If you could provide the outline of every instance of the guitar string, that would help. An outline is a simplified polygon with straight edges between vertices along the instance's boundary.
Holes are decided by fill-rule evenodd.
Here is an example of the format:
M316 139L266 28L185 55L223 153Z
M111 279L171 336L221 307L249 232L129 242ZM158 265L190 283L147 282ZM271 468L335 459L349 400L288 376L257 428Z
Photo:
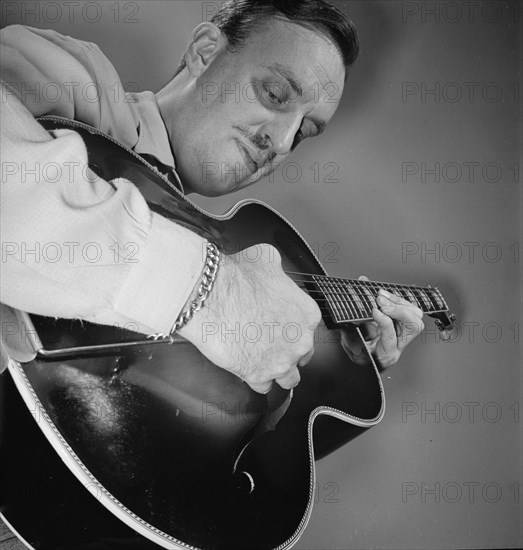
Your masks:
M419 306L424 313L433 313L447 310L437 306L425 291L433 291L430 287L425 288L412 285L401 285L393 283L378 284L373 281L333 278L326 276L297 272L286 271L286 273L310 277L312 280L290 278L310 294L319 294L321 298L310 296L318 301L327 302L330 307L319 304L319 308L322 313L336 314L336 309L341 307L344 311L344 317L350 320L373 319L372 310L376 307L374 295L369 295L362 292L360 286L375 292L385 286L404 294L399 296L405 299L414 297L416 304L412 299L408 300L411 304ZM325 285L332 280L340 280L344 285L353 281L355 298L346 292L341 292L332 285L335 290L327 289L323 290L309 289L304 285L298 283L320 283L313 278L321 278ZM415 295L414 290L427 295L419 297ZM431 292L438 302L437 292Z
M364 307L367 307L369 300L369 295L361 292L361 288L369 289L375 292L381 288L388 289L411 303L420 307L423 311L428 312L447 311L447 307L439 291L430 287L422 287L415 285L408 285L393 283L385 283L355 279L345 279L299 272L286 271L287 274L305 276L311 279L299 279L291 277L297 284L302 283L320 283L314 278L319 279L326 285L332 282L337 283L343 289L335 288L330 293L337 296L340 294L340 290L344 291L341 295L348 299L350 305L354 299L354 296L347 294L347 291L352 294L352 290L356 296L356 304L362 303ZM324 294L324 292L313 289L306 289L310 293L314 292Z
M348 293L345 293L328 289L323 290L309 289L304 285L299 284L297 285L314 298L315 294L319 299L323 298L328 301L333 298L349 304L362 304L367 308L371 303L374 308L374 302L376 298L372 294L373 301L370 301L369 296L363 298L358 295L356 299ZM405 300L411 304L421 309L425 312L432 312L445 311L449 308L443 307L438 307L432 303L427 304L420 300L415 302L406 295L402 295L394 294L397 296Z
M386 286L394 288L409 289L417 289L426 292L430 292L434 294L438 294L437 290L431 287L426 287L415 285L410 285L386 282L370 281L358 279L349 279L313 274L303 272L285 271L284 272L289 275L298 275L308 277L311 279L296 279L297 281L304 282L315 282L315 278L327 281L338 281L344 283L354 283L363 285Z
M423 309L432 310L441 310L445 309L445 304L438 290L430 287L422 287L415 285L408 285L393 283L385 283L356 279L345 279L299 272L285 271L288 275L297 275L309 277L311 279L301 279L290 277L295 283L318 283L323 282L326 284L333 282L343 286L342 290L351 291L350 285L352 284L357 297L357 301L368 302L368 295L361 294L361 287L375 291L378 291L380 288L389 289L397 294L400 293L401 297L411 298L407 300L413 304L412 297L416 300L417 304ZM323 294L325 293L320 290L309 289L308 292L317 292ZM345 292L341 292L345 297L352 299L354 298ZM340 289L336 289L330 294L339 294ZM360 295L356 294L360 290Z
M338 296L333 300L320 291L314 291L322 295L315 301L321 300L321 302L327 302L331 307L318 304L319 308L322 313L328 313L329 315L336 314L336 306L342 306L352 304L354 303L348 295L346 300L340 300ZM356 314L350 313L342 316L348 321L357 320L369 320L373 319L372 311L376 306L373 305L370 311L368 305L362 303L362 304ZM422 310L426 313L435 313L441 310L429 310L431 311ZM301 287L306 291L310 293L305 287ZM362 310L363 314L360 314Z
M365 286L373 290L377 291L383 288L384 290L386 285L392 288L397 291L396 295L398 295L397 293L401 291L406 292L414 288L417 290L422 290L422 287L411 287L395 285L396 286L389 285L369 284L369 282L365 285L359 285L361 286ZM312 283L316 281L303 280L291 278L292 280L302 288L305 288L308 293L312 293L325 294L325 291L314 289L307 289L306 287L306 283ZM326 291L333 295L342 296L352 299L349 293L343 292ZM303 282L303 285L299 284ZM376 296L378 294L376 291Z

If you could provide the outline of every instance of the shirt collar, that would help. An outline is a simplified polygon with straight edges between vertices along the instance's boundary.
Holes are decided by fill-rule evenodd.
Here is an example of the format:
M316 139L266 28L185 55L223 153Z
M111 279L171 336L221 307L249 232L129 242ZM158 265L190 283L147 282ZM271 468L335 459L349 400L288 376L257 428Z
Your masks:
M175 170L175 159L171 148L169 136L158 106L154 93L149 91L128 94L134 104L138 120L138 140L134 148L137 153L152 155L161 163L171 170L180 187L184 189L178 175Z

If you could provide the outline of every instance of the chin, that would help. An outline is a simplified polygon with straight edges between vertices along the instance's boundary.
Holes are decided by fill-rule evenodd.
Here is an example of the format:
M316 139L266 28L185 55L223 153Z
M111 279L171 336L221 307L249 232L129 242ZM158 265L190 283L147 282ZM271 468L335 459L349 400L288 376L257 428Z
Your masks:
M209 197L215 197L230 194L253 184L267 174L257 172L247 175L244 173L240 175L236 174L237 178L232 176L224 181L222 177L217 177L213 174L208 174L205 182L201 178L192 185L185 185L187 193L195 193Z
M199 194L203 196L210 197L216 197L226 195L234 192L243 186L242 182L239 185L234 182L226 182L220 181L218 182L212 182L200 183L199 185L192 187L189 192Z

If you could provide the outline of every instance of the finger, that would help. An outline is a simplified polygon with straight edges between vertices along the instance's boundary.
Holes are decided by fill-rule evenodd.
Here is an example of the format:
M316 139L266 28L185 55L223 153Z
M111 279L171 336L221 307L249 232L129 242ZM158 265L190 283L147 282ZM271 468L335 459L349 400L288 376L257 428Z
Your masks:
M358 277L358 280L365 281L369 281L369 278L363 275L362 275Z
M313 348L305 355L298 361L298 366L302 367L309 363L312 358L314 354L314 348Z
M383 299L387 300L392 303L389 305L397 305L409 307L419 318L423 318L423 311L417 306L406 300L401 297L391 293L383 289L379 289L378 302L381 306L381 303L385 301Z
M384 350L388 355L397 352L397 336L393 320L375 307L372 312L373 314L373 318L381 330L381 334L379 335Z
M397 349L401 351L411 342L417 337L424 327L423 321L413 307L402 305L393 305L382 306L381 304L389 299L383 296L379 296L378 301L380 305L381 311L396 322L395 328Z
M381 294L378 297L377 302L381 311L394 319L398 321L407 322L422 321L423 313L420 309L408 303L403 303L399 304Z
M265 394L269 393L272 387L273 382L272 381L265 383L250 383L246 381L252 390L256 392L261 394Z
M401 351L409 344L422 332L424 328L424 324L422 320L416 318L416 321L410 322L403 322L399 324L399 332L397 338L397 345L399 350Z
M367 341L372 340L379 335L379 328L378 324L374 321L370 321L363 323L361 327L364 338Z
M295 387L299 384L300 380L300 374L298 369L295 367L290 370L288 374L275 380L277 384L278 384L284 389L291 389Z
M360 337L356 335L352 335L345 331L341 331L341 342L342 346L351 359L357 358L362 354L363 350L363 343Z

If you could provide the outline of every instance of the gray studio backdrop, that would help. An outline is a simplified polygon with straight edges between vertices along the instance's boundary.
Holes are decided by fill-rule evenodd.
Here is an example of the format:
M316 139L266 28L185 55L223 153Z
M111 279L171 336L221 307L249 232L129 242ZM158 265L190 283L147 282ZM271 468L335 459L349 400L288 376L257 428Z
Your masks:
M196 200L212 212L222 212L241 198L254 197L275 206L303 232L332 275L354 277L364 274L378 280L439 286L460 321L453 342L441 343L430 320L425 334L409 347L399 365L383 374L388 410L381 424L318 464L317 502L308 528L296 549L522 547L521 525L521 285L520 281L521 157L521 3L507 1L467 2L358 1L336 3L356 22L362 42L362 53L349 78L347 91L332 123L321 138L305 142L272 178L230 197ZM128 90L158 90L172 76L193 27L212 16L220 3L193 1L146 1L108 2L3 2L2 25L20 22L53 29L99 45L115 65Z

